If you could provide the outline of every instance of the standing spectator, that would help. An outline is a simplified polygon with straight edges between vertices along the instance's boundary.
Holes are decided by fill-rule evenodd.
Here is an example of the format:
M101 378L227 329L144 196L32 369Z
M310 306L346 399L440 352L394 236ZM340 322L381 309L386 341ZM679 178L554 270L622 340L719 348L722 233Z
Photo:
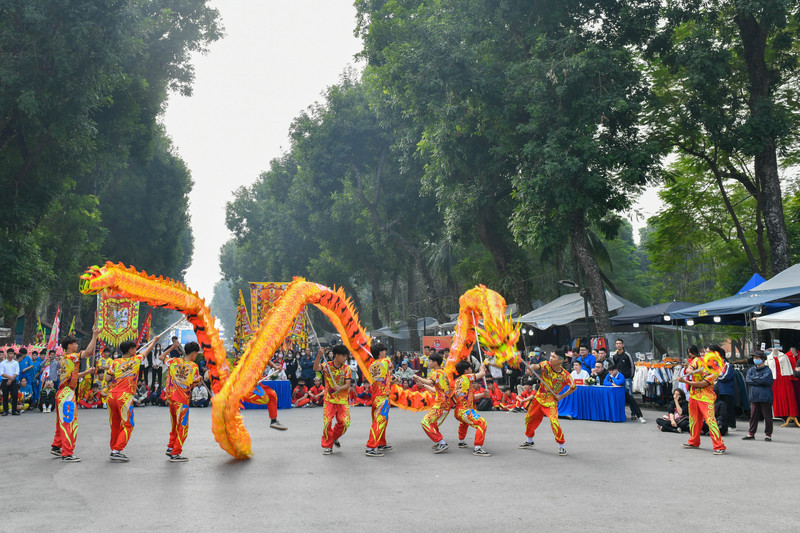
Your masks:
M209 403L209 394L205 384L202 382L192 389L191 398L191 407L207 407Z
M9 407L12 406L12 415L20 415L17 406L17 402L19 390L19 386L17 382L17 377L19 374L19 364L14 358L15 352L10 348L6 350L6 359L0 362L0 378L2 378L3 408L2 416L7 416L9 412ZM10 397L11 403L9 402Z
M311 356L310 352L306 349L303 350L303 355L300 361L301 373L301 378L307 383L311 383L315 378L316 374L314 370L314 360Z
M634 369L633 360L630 354L624 349L624 342L620 339L616 339L616 350L612 357L612 362L623 376L625 380L625 389L633 396L632 380Z
M729 429L736 429L735 399L735 371L732 365L726 360L724 369L721 373L717 381L718 385L718 391L719 399L725 403L726 407L726 424Z
M23 347L19 349L17 359L20 369L18 380L21 382L22 378L26 379L28 385L33 385L35 375L34 372L34 364L32 359L28 354L27 349Z
M285 371L288 379L289 379L292 391L296 387L298 379L297 373L298 369L298 360L294 356L291 350L289 350L285 358Z
M579 353L577 357L573 359L573 364L576 362L581 364L581 368L585 371L587 375L593 370L596 360L594 356L590 354L586 346L580 346L579 349Z
M41 388L41 383L40 378L44 361L44 353L40 354L36 350L32 351L33 367L33 379L32 384L34 396L34 401L38 405L39 396Z
M421 372L422 377L427 378L428 366L429 357L431 354L431 348L428 346L423 346L423 353L420 358Z
M772 413L773 395L772 385L774 380L771 369L765 364L763 352L757 352L753 359L754 366L748 370L745 381L749 388L750 410L750 420L748 433L742 440L754 440L759 420L763 417L765 424L765 441L771 441L773 426L773 417Z
M348 352L348 356L347 363L351 370L352 382L353 386L360 385L361 381L361 376L360 369L356 360L353 355Z
M40 394L39 405L39 410L44 413L50 413L55 405L55 400L56 392L53 380L47 378Z
M46 367L42 375L42 379L46 379L48 378L54 380L55 387L58 389L60 385L59 372L59 361L56 355L56 350L49 350L43 366Z

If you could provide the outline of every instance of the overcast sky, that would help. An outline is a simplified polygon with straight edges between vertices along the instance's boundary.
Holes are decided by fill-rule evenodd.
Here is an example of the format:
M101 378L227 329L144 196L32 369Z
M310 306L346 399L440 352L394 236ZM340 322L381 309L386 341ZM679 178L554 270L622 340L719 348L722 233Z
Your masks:
M354 56L360 49L360 41L354 37L355 13L352 0L218 0L211 3L220 10L226 36L212 46L208 55L194 57L196 76L192 97L172 94L164 119L164 124L180 155L191 169L194 185L190 198L190 213L195 240L194 257L186 277L187 285L211 302L214 284L221 278L218 259L220 247L230 236L225 225L225 203L231 199L234 189L252 184L261 172L267 169L270 160L282 154L288 146L288 131L291 121L303 110L321 98L321 92L335 83L348 65L356 65ZM648 216L654 213L658 200L651 190L636 206ZM632 220L635 228L643 226L644 220Z

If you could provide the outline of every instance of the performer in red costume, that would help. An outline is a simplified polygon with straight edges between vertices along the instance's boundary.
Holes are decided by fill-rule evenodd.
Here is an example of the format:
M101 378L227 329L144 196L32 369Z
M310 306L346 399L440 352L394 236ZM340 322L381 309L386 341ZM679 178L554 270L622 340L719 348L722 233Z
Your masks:
M271 380L268 378L263 378L249 394L242 398L242 402L260 405L267 405L268 412L270 419L270 427L274 429L283 431L288 428L282 425L277 418L278 404L277 395L273 389L266 384ZM303 395L307 393L307 389L302 384L297 386L294 391L292 400L294 404L294 400L295 393L299 394L297 407L304 405L309 402L307 398L303 399ZM277 371L281 371L283 367L269 359L266 364Z
M150 352L161 337L156 336L142 353L136 353L136 343L132 341L125 341L120 344L121 357L113 361L105 374L105 381L109 383L110 389L107 402L111 431L110 445L111 449L110 460L117 462L126 462L130 459L122 452L130 439L134 426L133 400L136 393L136 389L139 373L139 368L142 361Z
M457 376L453 388L453 398L455 406L454 416L460 423L458 432L459 448L467 448L465 440L469 426L476 427L473 455L487 457L492 455L481 448L485 438L486 426L486 421L478 415L474 408L474 393L472 385L483 378L486 374L485 362L478 373L466 373L471 367L469 361L463 360L456 365Z
M566 359L564 352L551 352L550 359L538 364L533 364L528 367L527 373L532 376L534 371L540 371L540 386L533 398L529 400L527 412L525 419L526 431L525 429L526 441L519 445L519 449L532 449L534 445L533 438L536 430L544 416L548 417L558 448L558 456L568 455L564 446L565 438L558 419L558 401L562 398L571 394L575 391L575 385L570 373L561 366ZM560 393L565 387L569 387L567 391Z
M421 423L423 429L427 436L434 442L433 449L436 454L446 451L449 447L439 429L439 425L444 422L450 410L450 402L451 384L446 374L441 368L443 358L441 354L436 353L428 356L428 379L416 375L412 378L418 386L435 393L435 400L433 405L426 414Z
M392 374L393 366L387 355L387 347L379 342L371 345L371 354L375 359L368 369L373 380L371 389L372 399L372 423L365 453L369 457L383 457L384 451L388 451L393 448L386 443L385 435L390 407L389 397L392 381Z
M321 439L322 453L329 456L332 452L333 446L340 447L339 439L347 430L350 425L350 415L348 401L352 379L352 372L347 362L349 351L346 346L339 344L333 347L333 362L321 361L324 352L322 348L319 349L314 363L314 371L322 373L325 385L323 412L323 431ZM336 424L332 423L336 419Z
M63 338L60 343L64 353L60 360L59 375L60 384L56 396L56 405L57 413L55 434L51 447L51 454L61 457L62 462L80 462L80 458L73 455L77 437L78 420L77 416L76 391L79 379L84 376L95 372L94 367L79 373L80 359L91 357L100 331L95 325L91 339L84 352L78 353L78 340L74 337L69 335Z
M192 388L200 383L199 369L194 361L200 350L199 344L195 342L188 342L184 347L183 356L166 358L167 353L162 353L159 357L167 368L167 384L165 388L165 395L169 406L171 429L166 454L172 462L187 462L187 458L181 455L183 445L188 435L189 402ZM177 349L170 353L178 353Z
M708 353L702 358L694 358L687 368L688 379L681 377L679 381L689 386L690 395L689 406L690 440L686 443L682 443L683 448L699 448L700 442L700 436L704 420L708 427L715 455L724 455L726 451L715 416L714 404L716 399L716 394L713 389L714 383L719 376L719 372L724 366L724 351L718 346L711 346Z

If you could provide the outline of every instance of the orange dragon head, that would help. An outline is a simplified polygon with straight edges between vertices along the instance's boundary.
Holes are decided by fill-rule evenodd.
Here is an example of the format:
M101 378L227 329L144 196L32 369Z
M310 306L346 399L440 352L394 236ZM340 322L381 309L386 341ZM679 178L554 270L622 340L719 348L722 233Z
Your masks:
M520 334L519 326L514 324L512 320L503 316L497 317L488 317L484 316L484 328L478 330L481 347L486 351L488 355L496 357L498 365L506 363L518 369L520 359L516 347Z
M95 265L90 267L80 276L79 289L82 294L96 294L111 286L113 282L112 276L106 267L100 267Z

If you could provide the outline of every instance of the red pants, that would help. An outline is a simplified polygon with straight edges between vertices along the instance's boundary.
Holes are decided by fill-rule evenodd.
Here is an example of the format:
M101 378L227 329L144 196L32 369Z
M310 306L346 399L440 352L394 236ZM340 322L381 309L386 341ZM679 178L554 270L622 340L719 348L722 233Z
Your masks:
M435 443L441 442L444 438L440 432L439 425L443 423L449 413L449 409L438 406L433 406L426 414L421 423L423 429L427 436Z
M388 422L388 416L390 408L390 403L388 397L383 396L374 398L371 411L372 415L372 423L369 437L366 448L375 448L378 446L386 445L385 433Z
M77 410L75 402L75 391L69 387L65 387L56 393L56 409L57 413L55 434L52 446L61 448L62 454L62 458L73 454L76 443L78 423L77 414Z
M310 399L306 398L298 400L295 404L295 407L301 407L309 403L310 403Z
M538 400L534 399L529 402L528 409L525 419L526 430L525 435L532 438L537 428L545 415L549 418L551 426L555 439L558 444L564 444L565 438L558 419L558 410L557 405L550 407L543 406Z
M275 392L272 388L258 384L255 388L252 393L243 398L242 401L258 405L267 405L270 419L277 419L277 396Z
M113 393L108 396L108 406L111 431L110 446L111 450L122 451L126 446L131 436L134 426L133 400L134 395L127 392L118 396Z
M171 428L167 447L172 449L172 455L178 455L182 452L182 448L188 434L189 405L169 400L169 405Z
M689 403L689 419L690 437L688 443L693 446L700 446L700 436L704 419L709 429L709 435L712 440L714 450L725 450L726 448L722 439L715 417L714 403L700 401L690 398Z
M81 406L87 409L90 409L94 407L97 407L103 403L99 400L90 402L86 400L81 400L77 403Z
M324 448L332 448L334 442L346 432L351 423L350 418L349 405L325 402L323 409L323 432L320 445ZM335 417L336 425L332 424Z
M458 433L459 440L463 441L466 437L469 426L476 428L476 433L474 441L474 446L482 446L484 442L486 429L486 421L481 417L477 413L474 409L455 409L454 416L460 423Z

